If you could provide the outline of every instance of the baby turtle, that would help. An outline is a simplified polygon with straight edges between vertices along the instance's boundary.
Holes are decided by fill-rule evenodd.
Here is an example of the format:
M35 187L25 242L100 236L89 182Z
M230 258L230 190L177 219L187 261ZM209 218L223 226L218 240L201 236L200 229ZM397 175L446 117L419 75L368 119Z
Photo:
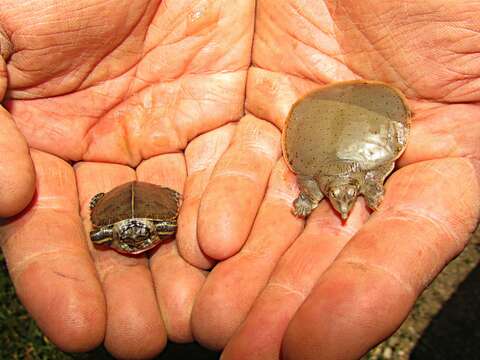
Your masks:
M106 193L99 193L91 199L90 206L93 229L90 233L91 241L95 244L108 245L121 253L136 254L149 250L165 239L172 237L176 232L180 198L180 194L172 189L144 182L134 181L119 186Z
M324 196L328 197L332 205L341 215L342 219L346 219L359 194L363 194L369 207L375 211L382 201L384 192L383 181L394 168L395 162L405 149L410 126L411 113L401 92L389 85L373 81L356 80L336 83L311 92L294 104L291 109L282 134L282 144L284 157L289 167L297 176L300 194L294 202L294 214L301 217L309 215Z

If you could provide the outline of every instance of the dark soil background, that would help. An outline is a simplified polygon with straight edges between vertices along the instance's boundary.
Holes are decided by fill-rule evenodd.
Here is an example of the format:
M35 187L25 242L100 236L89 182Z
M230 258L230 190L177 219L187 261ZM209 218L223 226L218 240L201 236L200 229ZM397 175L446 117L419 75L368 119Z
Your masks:
M366 355L362 360L379 359L414 359L423 360L480 359L480 230L478 230L463 253L449 264L431 285L422 294L408 318L397 332ZM46 360L113 359L102 347L91 352L82 354L69 354L60 351L44 337L18 300L9 278L3 258L0 252L1 267L0 272L0 359L42 359ZM169 343L166 350L156 359L162 360L187 359L198 360L211 360L219 358L219 354L202 348L197 344L189 344L181 345Z

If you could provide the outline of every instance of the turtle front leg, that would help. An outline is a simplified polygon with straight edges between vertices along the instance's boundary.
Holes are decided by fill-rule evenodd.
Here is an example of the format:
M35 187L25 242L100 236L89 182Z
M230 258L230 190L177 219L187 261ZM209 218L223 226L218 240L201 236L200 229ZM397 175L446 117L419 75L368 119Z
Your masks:
M99 193L92 197L91 201L90 199L89 208L92 209L93 209L101 198L106 194L104 193Z
M377 210L381 203L383 199L384 195L384 186L383 184L385 179L388 175L394 168L394 163L390 163L378 167L366 173L364 185L362 187L361 192L364 196L366 201L369 208L373 210Z
M177 229L177 222L175 221L156 221L155 224L156 232L158 236L163 237L173 236L175 233Z
M113 231L112 227L105 227L100 229L92 230L90 233L90 238L93 243L98 245L101 244L110 244L113 240Z
M324 196L323 195L317 183L313 177L301 175L297 175L297 182L300 189L300 194L294 202L294 207L293 214L299 217L305 217L309 215L318 205Z

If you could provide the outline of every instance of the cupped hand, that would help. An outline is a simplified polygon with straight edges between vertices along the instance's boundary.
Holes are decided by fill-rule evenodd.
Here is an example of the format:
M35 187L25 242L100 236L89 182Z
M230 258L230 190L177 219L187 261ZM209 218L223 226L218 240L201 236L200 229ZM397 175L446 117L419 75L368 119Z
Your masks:
M112 355L129 359L150 357L161 351L167 338L177 342L191 341L190 316L195 296L204 281L205 273L179 256L175 242L166 243L148 256L123 256L111 250L100 250L91 246L87 235L90 227L88 204L93 195L134 179L166 185L184 194L184 209L179 220L179 234L188 240L197 217L195 208L217 161L230 145L255 148L256 144L245 140L251 134L262 138L265 131L279 134L272 124L249 116L236 123L244 114L244 94L253 33L254 5L253 1L106 1L82 0L57 2L53 1L3 1L0 7L1 50L8 49L7 65L0 68L4 80L8 72L7 108L29 144L37 176L35 198L24 212L1 225L0 241L19 297L48 338L65 351L85 351L103 342ZM0 134L0 148L9 151L0 161L0 189L0 216L12 215L28 202L33 188L33 172L29 166L28 150L5 111L0 114L4 120ZM232 165L223 160L224 176L236 175L236 158ZM185 241L187 250L200 251L193 241ZM209 266L213 261L201 253L200 261ZM262 175L266 182L271 169L265 166ZM272 166L280 152L268 155Z
M15 215L25 208L32 199L35 187L35 177L33 165L25 139L17 129L10 115L1 104L7 89L7 75L5 59L9 57L12 48L6 46L4 41L5 39L0 27L0 155L0 219Z
M407 314L419 294L449 261L462 251L479 218L480 204L480 66L478 53L480 46L480 26L474 19L480 7L470 1L446 2L363 1L280 1L260 0L257 4L252 66L249 70L246 93L246 110L258 118L267 120L281 128L292 103L309 90L328 82L358 78L382 80L397 86L406 94L414 113L408 148L397 163L398 168L386 182L386 195L378 211L370 215L362 198L358 200L347 221L342 222L326 200L305 222L291 215L292 203L298 193L294 176L286 168L282 160L277 161L252 229L239 253L215 265L199 293L192 312L193 335L205 346L224 350L222 359L355 359L395 331ZM262 147L262 153L274 154L279 143L273 140L270 148ZM231 187L227 191L238 196L238 188ZM239 201L243 203L249 194L243 194ZM278 133L270 135L278 139Z

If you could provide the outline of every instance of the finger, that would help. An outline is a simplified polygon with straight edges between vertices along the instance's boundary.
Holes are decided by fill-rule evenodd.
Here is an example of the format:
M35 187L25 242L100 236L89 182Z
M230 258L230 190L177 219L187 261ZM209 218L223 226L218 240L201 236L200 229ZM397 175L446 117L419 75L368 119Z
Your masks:
M8 36L0 24L0 104L3 99L7 90L8 80L7 76L8 76L7 72L6 63L12 54L14 49L13 50L13 45L9 39Z
M343 223L327 201L323 201L307 220L306 228L277 263L275 269L266 286L255 301L246 319L235 334L224 350L223 359L244 359L248 355L249 359L279 359L282 339L289 322L322 273L327 269L347 242L366 220L368 215L363 199L359 199L352 210L347 221Z
M322 85L296 76L266 70L252 66L248 72L246 91L246 109L251 113L257 117L271 122L276 125L279 129L283 129L284 122L287 117L291 107L295 102L308 92L314 90Z
M186 178L186 168L185 159L183 153L173 153L156 156L144 161L137 167L136 172L138 180L160 185L174 190L182 194ZM182 200L182 207L183 205L183 198Z
M358 232L319 281L290 324L284 342L283 350L286 359L318 359L319 353L323 358L334 359L358 358L376 344L394 332L407 315L417 296L445 265L463 249L478 220L480 205L480 167L469 160L452 158L419 163L403 168L392 176L387 184L386 196L383 204L362 230Z
M149 262L153 277L157 299L169 339L176 342L188 342L193 340L191 332L190 322L191 312L196 295L203 283L205 277L202 271L187 263L178 253L175 240L162 244L154 250ZM183 192L186 176L186 166L183 154L176 153L157 156L143 162L137 169L137 175L139 180L145 181L169 187L181 193Z
M299 234L303 228L304 221L292 215L292 202L298 194L295 177L287 168L284 162L281 158L273 170L265 197L260 208L250 235L245 245L238 254L216 265L210 273L196 301L192 318L192 325L196 340L208 348L222 349L237 328L245 318L256 297L265 285L278 259Z
M176 239L179 252L185 260L199 268L207 269L213 266L214 260L205 255L200 248L197 236L197 224L200 201L215 166L219 159L228 147L234 134L235 124L229 124L222 127L202 135L190 142L185 151L186 160L188 172L188 177L186 181L182 205L178 220L178 227Z
M159 353L164 347L166 343L166 334L156 300L152 277L148 265L148 259L144 256L126 256L109 249L97 249L91 246L92 252L105 296L107 304L107 325L104 344L108 351L116 357L133 359L151 357ZM75 168L80 200L81 212L86 232L91 230L89 203L91 198L97 193L109 191L114 187L129 181L135 180L135 171L129 167L120 165L82 162L77 164Z
M33 150L32 154L37 174L36 196L29 208L20 215L6 223L0 228L0 237L3 251L6 257L9 270L19 298L47 337L64 351L75 352L87 351L98 345L103 339L105 328L105 303L94 265L89 253L78 209L78 199L74 173L70 165L57 157Z
M219 161L216 166L201 201L198 220L198 236L201 249L206 255L218 260L227 258L238 252L247 237L264 194L271 171L280 154L280 133L273 125L249 115L239 121L232 143L229 148Z
M0 105L0 205L0 217L9 217L15 215L25 208L32 198L35 190L35 174L32 161L26 141L16 128L9 113Z
M162 316L164 320L168 336L171 341L182 343L193 341L192 332L190 322L192 310L197 294L204 282L206 274L201 270L191 265L181 258L176 247L175 241L163 245L158 249L152 257L150 267L155 279L156 292Z

